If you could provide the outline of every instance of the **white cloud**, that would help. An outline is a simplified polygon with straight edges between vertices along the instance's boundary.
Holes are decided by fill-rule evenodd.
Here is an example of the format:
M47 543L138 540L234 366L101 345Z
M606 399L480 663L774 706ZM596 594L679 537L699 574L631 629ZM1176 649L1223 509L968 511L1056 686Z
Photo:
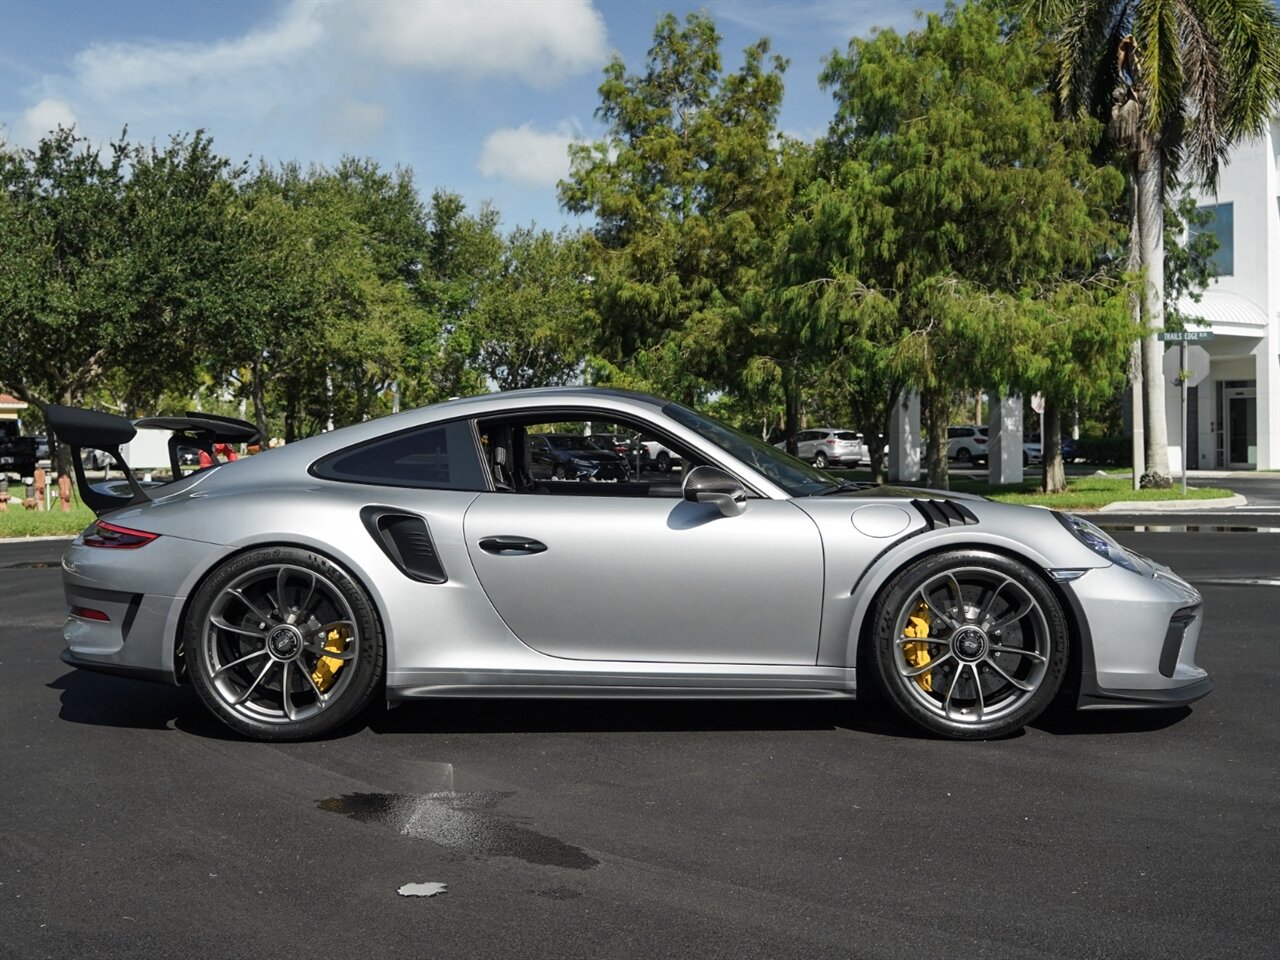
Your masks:
M439 0L430 3L417 0L385 0L340 8L346 20L357 26L365 50L379 60L401 67L469 76L514 76L537 88L551 86L568 75L598 66L607 58L607 34L604 19L588 0Z
M565 128L555 132L538 131L528 122L516 128L501 128L492 132L485 141L478 163L479 170L484 175L533 186L545 187L554 185L569 174L568 145L578 139Z
M573 73L597 68L607 57L605 21L589 0L384 0L380 2L289 0L272 21L236 37L207 42L161 41L92 44L75 55L65 72L44 76L26 92L26 104L35 103L15 124L15 135L43 135L59 119L82 118L83 133L97 140L117 135L127 122L132 136L159 137L200 127L252 144L291 142L291 151L333 145L343 149L366 150L370 138L388 133L392 97L410 74L441 74L472 82L493 77L544 88Z
M15 132L19 145L34 147L40 139L59 127L70 128L76 125L77 119L70 105L61 99L45 98L23 112Z
M711 9L716 18L737 24L761 35L811 37L816 31L832 37L831 46L843 49L851 36L869 37L874 30L891 28L901 33L916 29L922 24L915 12L920 9L941 9L941 0L820 0L787 1L769 0L752 3L720 1L712 5Z
M296 1L275 26L228 41L205 44L187 42L160 44L108 44L91 46L74 57L74 73L79 84L101 95L112 96L160 88L169 91L195 83L221 83L269 68L289 65L314 50L323 39L323 28L316 14L321 8Z

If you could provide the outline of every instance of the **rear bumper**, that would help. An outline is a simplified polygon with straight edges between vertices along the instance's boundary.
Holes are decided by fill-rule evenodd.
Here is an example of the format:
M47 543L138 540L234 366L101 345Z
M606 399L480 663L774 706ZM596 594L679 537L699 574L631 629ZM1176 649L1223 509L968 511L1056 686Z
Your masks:
M151 668L95 659L77 655L74 651L69 648L60 653L62 661L68 665L93 672L97 672L134 679L178 685L179 680L173 669Z
M62 632L68 648L62 654L63 661L78 668L177 684L179 659L175 654L185 602L210 564L230 552L230 548L171 536L163 536L137 550L119 550L85 547L79 538L67 550L62 558L64 591L68 612ZM106 620L81 615L85 610L106 616Z

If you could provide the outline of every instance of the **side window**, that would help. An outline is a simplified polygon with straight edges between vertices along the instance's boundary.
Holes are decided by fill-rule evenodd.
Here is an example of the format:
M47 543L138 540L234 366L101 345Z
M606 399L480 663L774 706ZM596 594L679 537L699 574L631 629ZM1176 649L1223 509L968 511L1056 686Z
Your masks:
M644 425L599 417L585 420L582 411L531 411L476 423L482 450L495 490L504 493L571 496L680 498L684 473L690 468L689 451L653 435Z
M467 422L459 421L403 431L332 454L313 465L312 472L317 476L337 481L405 487L482 490L488 487Z

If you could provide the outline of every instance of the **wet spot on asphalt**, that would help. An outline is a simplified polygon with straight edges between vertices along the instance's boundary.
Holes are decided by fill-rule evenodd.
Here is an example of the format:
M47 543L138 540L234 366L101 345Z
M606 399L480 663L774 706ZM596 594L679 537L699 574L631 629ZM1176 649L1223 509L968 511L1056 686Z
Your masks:
M496 807L511 794L503 792L481 792L469 793L441 792L426 794L350 794L318 801L318 809L344 815L359 822L381 824L405 836L425 840L481 857L513 857L534 864L585 870L599 863L581 849L529 828L513 817L497 812Z

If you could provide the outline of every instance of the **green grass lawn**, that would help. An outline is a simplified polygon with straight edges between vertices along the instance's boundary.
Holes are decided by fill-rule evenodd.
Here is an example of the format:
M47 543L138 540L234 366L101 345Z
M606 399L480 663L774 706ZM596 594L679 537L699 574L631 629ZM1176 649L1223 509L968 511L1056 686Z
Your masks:
M9 501L7 512L0 512L0 539L17 537L71 535L77 534L93 521L94 515L90 509L77 501L73 501L71 512L62 514L58 501L54 502L52 512L30 511L23 508L21 498Z
M1069 509L1096 509L1114 502L1127 501L1160 501L1190 499L1201 500L1224 498L1234 496L1231 490L1211 487L1189 487L1184 495L1179 484L1167 489L1153 489L1133 490L1131 480L1127 478L1101 477L1087 476L1068 479L1068 491L1058 494L1045 494L1038 491L1040 480L1030 480L1016 485L995 485L966 478L952 478L951 488L958 491L979 494L1001 502L1020 504L1030 504Z
M1032 477L1019 484L995 485L966 476L950 476L950 489L960 492L977 494L1002 502L1070 509L1097 509L1110 503L1125 501L1157 501L1191 499L1216 499L1234 496L1231 490L1211 487L1190 487L1184 496L1179 483L1164 490L1149 489L1134 491L1130 478L1082 476L1068 478L1068 491L1060 494L1045 494L1038 491L1040 480L1038 470ZM852 480L868 481L870 477L867 470L831 471ZM925 486L923 482L911 486Z

